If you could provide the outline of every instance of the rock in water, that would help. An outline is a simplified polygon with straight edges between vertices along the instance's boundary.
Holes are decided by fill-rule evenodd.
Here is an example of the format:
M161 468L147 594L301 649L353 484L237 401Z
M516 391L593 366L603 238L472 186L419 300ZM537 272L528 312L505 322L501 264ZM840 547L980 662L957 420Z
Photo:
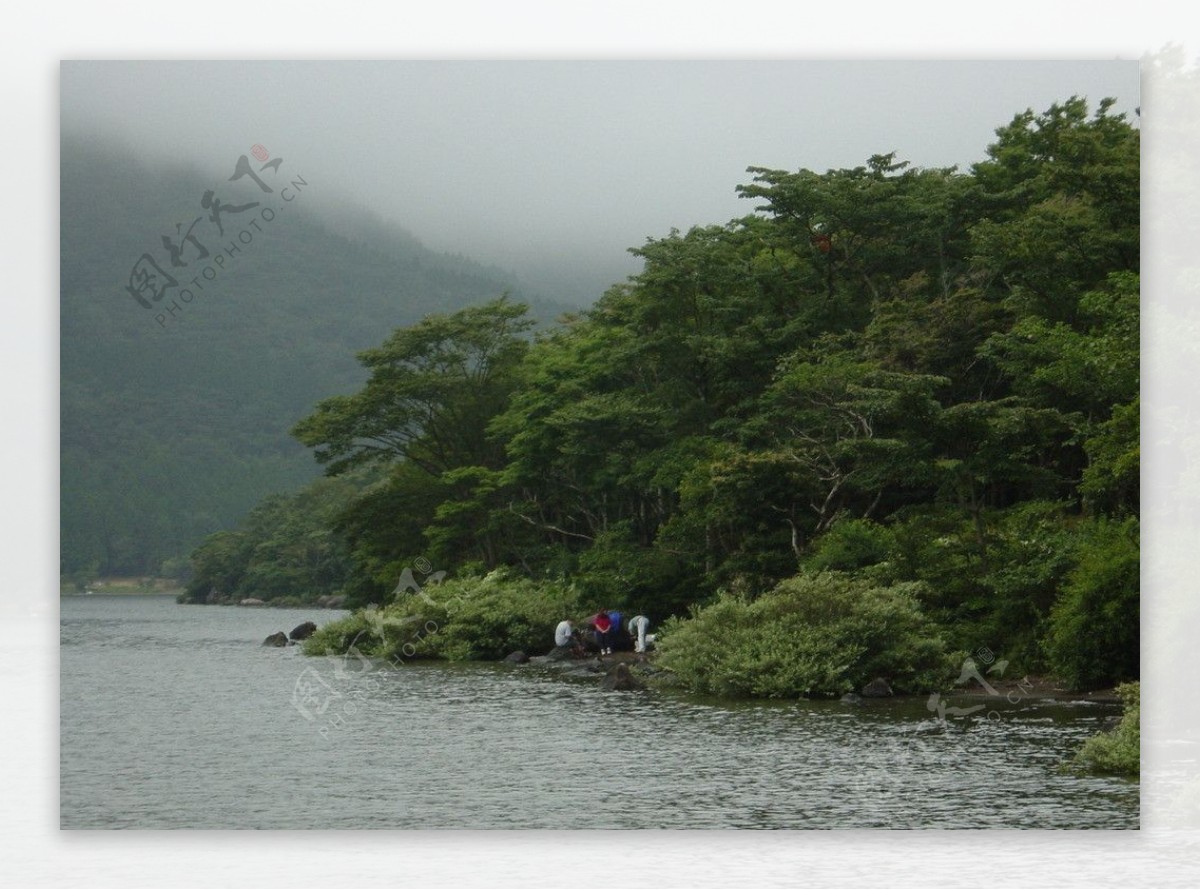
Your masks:
M283 647L288 645L288 640L287 635L281 631L268 636L261 645L266 646Z
M627 664L623 663L618 663L606 674L601 683L602 689L613 691L629 691L639 689L643 686L632 674Z
M292 630L289 636L291 640L300 641L307 639L316 631L317 627L313 621L306 621Z
M861 696L870 698L877 697L888 697L894 694L892 689L888 683L884 678L877 677L861 688Z
M524 652L519 650L509 654L504 660L506 663L523 664L529 661L529 656Z
M245 598L240 601L239 605L244 606L254 606L265 605L264 601L258 598Z

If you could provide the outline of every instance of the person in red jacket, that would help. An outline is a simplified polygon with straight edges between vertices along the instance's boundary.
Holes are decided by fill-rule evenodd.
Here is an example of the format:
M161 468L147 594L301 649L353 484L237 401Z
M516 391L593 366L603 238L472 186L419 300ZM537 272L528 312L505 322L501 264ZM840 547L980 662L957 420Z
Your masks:
M593 627L597 644L600 648L600 655L611 654L612 632L613 627L611 619L606 611L602 610L588 620Z

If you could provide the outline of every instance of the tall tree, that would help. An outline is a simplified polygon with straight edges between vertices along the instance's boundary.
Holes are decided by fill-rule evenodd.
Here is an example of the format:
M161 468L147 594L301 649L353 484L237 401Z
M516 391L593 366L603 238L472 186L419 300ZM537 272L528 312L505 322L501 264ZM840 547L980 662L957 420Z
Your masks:
M323 400L312 414L294 426L293 435L314 451L331 475L368 462L408 460L434 476L461 466L500 467L504 454L486 434L488 422L504 405L514 385L514 372L529 346L522 336L534 323L525 317L527 306L501 298L481 306L469 307L449 315L430 315L414 326L398 329L380 347L359 352L359 360L372 374L360 393Z

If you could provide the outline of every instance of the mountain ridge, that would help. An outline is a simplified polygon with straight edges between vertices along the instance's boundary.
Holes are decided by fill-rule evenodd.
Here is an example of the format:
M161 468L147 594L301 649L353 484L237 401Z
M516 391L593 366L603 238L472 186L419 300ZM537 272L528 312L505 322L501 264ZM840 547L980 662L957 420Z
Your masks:
M155 574L166 560L183 558L206 534L236 523L262 496L297 488L320 473L316 463L287 432L322 397L354 391L366 377L354 357L403 324L510 293L545 323L572 308L522 291L505 271L427 249L414 234L337 198L304 202L322 186L285 162L259 173L272 192L262 191L248 180L227 184L189 165L148 163L121 145L64 133L61 148L60 312L61 432L61 572L66 573ZM221 232L202 203L208 191L222 205ZM158 286L143 287L146 309L129 288L151 280ZM181 266L175 266L163 236L171 240ZM286 202L285 184L299 180Z

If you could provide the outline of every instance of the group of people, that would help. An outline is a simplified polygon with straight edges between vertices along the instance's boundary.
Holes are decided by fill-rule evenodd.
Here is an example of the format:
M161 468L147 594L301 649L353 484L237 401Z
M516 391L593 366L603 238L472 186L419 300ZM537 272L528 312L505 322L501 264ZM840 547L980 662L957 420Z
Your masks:
M637 653L645 653L648 647L654 640L654 636L648 633L650 622L646 616L639 614L625 621L621 612L614 610L602 610L581 622L590 627L592 638L601 655L612 654L615 650L632 648ZM555 647L569 647L581 654L583 649L582 638L569 618L564 618L555 629Z

